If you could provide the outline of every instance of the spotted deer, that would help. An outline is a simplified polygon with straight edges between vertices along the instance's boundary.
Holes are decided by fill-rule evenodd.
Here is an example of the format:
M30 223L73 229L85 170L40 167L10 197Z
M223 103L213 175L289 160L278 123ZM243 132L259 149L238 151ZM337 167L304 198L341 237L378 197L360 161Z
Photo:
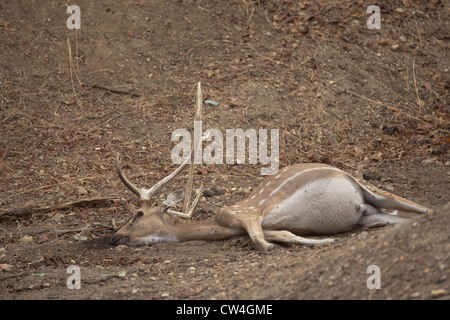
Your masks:
M152 197L187 166L189 157L172 173L158 182L151 189L138 188L126 178L116 156L116 166L119 177L126 187L138 197L137 209L130 219L117 229L112 241L116 244L136 245L161 242L178 242L192 240L219 240L246 234L264 251L271 251L275 246L271 242L312 245L331 243L334 239L327 238L315 239L302 237L308 235L330 235L345 232L360 226L370 227L402 222L407 219L381 211L384 209L390 209L408 211L418 213L430 213L430 209L380 189L361 179L355 178L335 167L323 164L298 164L285 167L269 177L246 198L233 205L221 208L214 217L203 221L181 221L180 217L190 219L202 193L200 188L192 205L187 212L178 212L171 209L184 198L184 189L171 192L160 206L152 206Z

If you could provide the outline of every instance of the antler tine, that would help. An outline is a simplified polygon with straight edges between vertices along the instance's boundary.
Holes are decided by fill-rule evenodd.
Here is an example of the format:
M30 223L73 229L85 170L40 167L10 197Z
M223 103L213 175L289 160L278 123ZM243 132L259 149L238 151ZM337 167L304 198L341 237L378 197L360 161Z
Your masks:
M187 182L185 192L186 194L184 204L182 210L186 213L178 212L173 210L169 210L168 212L183 218L191 218L201 196L203 187L203 181L196 198L190 207L189 206L191 199L191 193L193 181L193 174L194 164L192 161L190 168ZM202 110L203 100L202 95L201 84L200 82L197 83L196 110L195 121L202 121ZM193 152L196 156L201 147L201 142L205 139L202 137L201 141L194 146L191 147L191 153Z
M203 182L201 182L201 185L199 189L197 189L197 195L188 211L185 213L180 212L170 209L169 208L168 213L175 215L182 218L189 219L191 218L198 204L199 200L202 195L203 189Z
M124 176L124 175L121 168L119 158L120 156L118 152L116 155L116 168L119 176L121 180L130 191L131 191L140 198L142 198L142 195L140 190Z
M184 161L176 170L166 177L159 181L152 187L149 189L143 189L142 192L141 198L144 199L148 199L152 196L159 190L175 177L180 173L181 173L186 166L190 163L192 153L189 154L189 155Z
M187 213L190 217L191 217L197 206L200 198L202 196L203 190L203 182L201 182L201 186L200 187L197 191L197 195L195 199L192 204L192 205Z

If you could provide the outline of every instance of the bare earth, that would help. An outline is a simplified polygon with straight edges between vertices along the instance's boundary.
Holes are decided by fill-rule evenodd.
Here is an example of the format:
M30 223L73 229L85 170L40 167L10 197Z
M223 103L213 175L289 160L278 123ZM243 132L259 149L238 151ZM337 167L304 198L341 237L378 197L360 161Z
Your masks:
M81 10L81 30L68 30L66 6L59 1L3 0L0 9L0 299L450 299L450 208L449 3L445 1L382 1L380 31L366 28L368 1L209 1L205 0L161 1L75 1ZM131 215L135 198L119 181L114 166L114 154L120 151L127 174L136 184L149 186L176 168L169 155L176 144L169 139L176 128L193 128L195 85L201 80L204 98L219 102L219 106L204 104L203 128L279 129L280 135L280 167L303 162L328 163L351 173L359 169L367 180L381 188L436 210L432 215L399 214L412 218L407 224L340 234L338 243L318 246L279 246L269 254L259 253L245 236L217 242L198 241L137 247L111 246L111 218L121 225ZM201 220L213 216L220 207L241 200L265 178L260 175L261 164L195 166L195 187L203 181L207 191L193 219ZM81 290L67 289L68 266L77 265L81 271ZM368 268L374 264L380 268L381 289L368 289ZM49 207L67 203L66 208L27 215L13 209ZM164 194L185 184L187 171L165 189Z

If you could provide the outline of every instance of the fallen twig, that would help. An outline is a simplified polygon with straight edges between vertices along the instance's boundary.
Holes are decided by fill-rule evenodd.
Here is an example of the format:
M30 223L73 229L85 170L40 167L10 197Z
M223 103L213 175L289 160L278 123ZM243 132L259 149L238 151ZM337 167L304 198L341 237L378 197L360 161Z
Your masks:
M101 278L97 279L87 280L83 281L87 284L94 284L106 281L113 278L124 278L124 275L120 275L120 274L118 275L106 275Z
M59 210L64 210L77 207L94 206L110 204L111 201L117 200L117 198L112 198L108 197L106 198L96 198L79 200L50 206L40 207L28 207L18 208L7 211L0 213L0 220L7 219L12 220L25 218L33 214L40 213L44 213Z
M73 73L75 73L75 74L80 85L81 85L81 83L73 67L72 60L71 46L70 43L69 38L67 38L67 43L69 54L69 65L71 82L73 91L78 104L80 108L82 108L82 104L79 98L75 89L73 78Z
M124 90L111 88L104 86L96 84L84 84L84 86L87 86L91 88L95 88L108 91L109 92L118 94L129 95L133 97L140 97L141 95L137 93Z

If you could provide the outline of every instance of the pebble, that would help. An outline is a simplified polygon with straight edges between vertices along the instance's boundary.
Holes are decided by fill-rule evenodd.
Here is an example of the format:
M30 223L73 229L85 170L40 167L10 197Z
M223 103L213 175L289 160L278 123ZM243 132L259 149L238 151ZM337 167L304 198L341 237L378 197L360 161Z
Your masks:
M125 245L119 245L115 247L115 250L120 252L127 248L129 248Z
M422 161L421 164L425 164L423 165L435 163L438 159L439 158L436 157L432 158L428 158Z
M445 295L446 293L445 289L441 288L442 289L432 290L431 293L431 298L438 298Z
M189 267L187 271L190 272L195 272L196 270L196 268L192 266L190 267Z
M5 271L10 271L12 267L12 265L4 264L0 264L0 270Z
M88 194L87 190L83 187L82 186L78 186L77 189L78 194L81 195L86 195Z
M25 236L20 239L19 240L20 243L26 243L31 242L33 241L33 237L31 236Z

